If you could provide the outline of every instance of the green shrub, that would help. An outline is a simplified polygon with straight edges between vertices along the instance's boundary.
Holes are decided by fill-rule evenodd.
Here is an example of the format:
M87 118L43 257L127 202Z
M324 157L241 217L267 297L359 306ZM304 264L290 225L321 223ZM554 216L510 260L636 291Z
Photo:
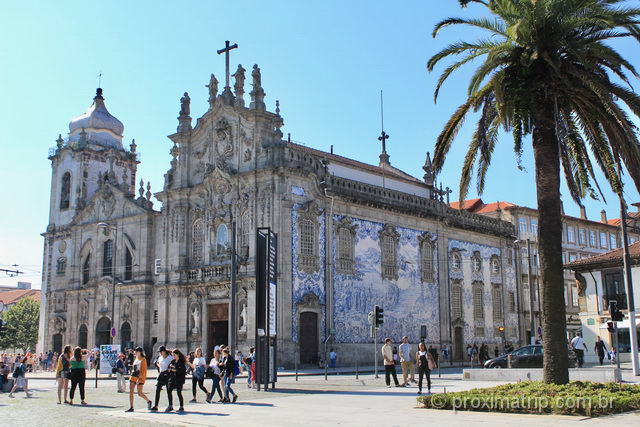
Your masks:
M513 413L528 413L578 415L593 417L636 410L640 410L640 386L614 383L600 383L575 381L565 385L546 384L540 381L526 381L518 383L507 384L494 387L457 392L418 396L418 403L422 408L435 409L462 410Z

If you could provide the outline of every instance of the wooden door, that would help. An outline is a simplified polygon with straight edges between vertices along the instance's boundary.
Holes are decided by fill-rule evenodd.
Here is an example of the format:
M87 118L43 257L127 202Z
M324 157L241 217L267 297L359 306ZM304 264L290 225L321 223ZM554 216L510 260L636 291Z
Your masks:
M300 360L301 364L317 364L318 360L318 317L317 313L311 312L304 312L300 314L299 330Z

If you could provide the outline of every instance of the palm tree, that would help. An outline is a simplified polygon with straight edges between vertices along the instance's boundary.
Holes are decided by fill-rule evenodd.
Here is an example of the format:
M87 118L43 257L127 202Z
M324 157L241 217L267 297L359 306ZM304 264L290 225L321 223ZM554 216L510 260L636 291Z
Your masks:
M453 56L457 59L442 72L435 90L435 100L442 85L453 72L477 58L484 60L471 77L466 101L455 111L438 137L433 162L436 173L442 169L446 156L467 115L471 112L478 113L478 121L465 158L460 181L460 202L464 200L475 168L479 195L483 192L487 172L500 130L512 131L515 151L519 168L524 136L531 134L535 165L539 222L539 248L541 269L545 382L560 384L568 382L568 364L561 238L562 234L560 180L561 165L572 198L579 204L586 195L597 198L602 192L594 174L594 159L615 192L622 193L622 184L616 173L616 165L622 160L636 187L640 188L640 151L636 126L631 121L628 112L640 117L640 98L630 86L629 75L639 77L633 66L606 42L615 39L631 37L640 43L640 8L626 7L623 0L458 0L462 7L476 2L487 9L492 17L476 19L449 18L437 23L433 32L434 38L444 28L454 25L465 25L488 31L488 37L474 42L463 41L449 45L431 58L426 66L430 72L443 59Z

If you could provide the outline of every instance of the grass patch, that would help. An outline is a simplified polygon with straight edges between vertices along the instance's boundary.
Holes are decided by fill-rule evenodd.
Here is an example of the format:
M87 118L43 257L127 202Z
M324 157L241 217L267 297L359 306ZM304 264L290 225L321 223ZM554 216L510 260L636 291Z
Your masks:
M461 410L491 412L541 414L577 415L593 417L626 412L640 410L640 386L636 385L574 381L564 385L547 384L541 381L524 381L519 383L507 384L489 388L474 389L466 391L419 396L417 400L420 407L432 409Z

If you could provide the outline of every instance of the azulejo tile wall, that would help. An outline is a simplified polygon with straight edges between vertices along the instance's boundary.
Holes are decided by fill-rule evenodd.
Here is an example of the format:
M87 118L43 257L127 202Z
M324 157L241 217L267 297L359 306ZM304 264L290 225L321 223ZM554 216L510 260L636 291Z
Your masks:
M433 283L421 283L419 243L418 237L427 230L417 230L400 227L395 227L400 236L397 249L398 280L383 280L381 273L381 254L379 234L385 224L351 217L352 224L356 225L355 250L355 274L350 275L340 274L334 269L333 275L335 340L339 343L371 343L368 314L376 304L384 308L384 323L378 332L379 338L390 337L397 343L403 335L407 335L413 343L420 339L420 325L427 325L427 342L438 342L439 332L438 277L437 262L434 263L435 271ZM337 255L337 239L334 226L333 235L333 253ZM344 216L334 215L334 223L339 222ZM435 251L433 259L438 259Z

